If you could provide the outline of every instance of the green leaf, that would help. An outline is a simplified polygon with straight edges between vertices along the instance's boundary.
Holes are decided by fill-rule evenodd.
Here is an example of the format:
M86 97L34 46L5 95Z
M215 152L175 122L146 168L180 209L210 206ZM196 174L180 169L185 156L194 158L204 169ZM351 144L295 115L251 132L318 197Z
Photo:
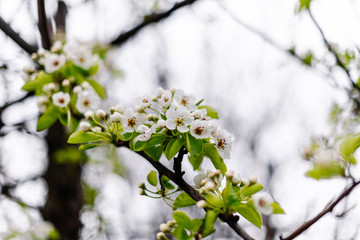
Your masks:
M191 198L186 192L184 192L179 195L178 195L173 204L175 207L180 208L185 207L192 206L196 204L196 201Z
M64 126L68 126L69 123L68 118L69 116L67 112L62 112L58 114L58 118L60 121Z
M197 139L195 138L190 134L186 134L186 141L185 146L186 144L186 149L188 150L192 157L197 158L202 153L203 149L203 143L201 139Z
M297 11L299 12L305 9L309 9L311 1L312 0L299 0L299 6Z
M182 227L187 229L190 230L192 229L192 222L190 218L187 214L182 211L178 211L180 210L173 212L173 217L177 224Z
M174 230L173 234L176 239L181 240L186 240L190 239L190 238L183 227L181 226L177 226Z
M161 134L153 134L151 138L152 139L149 139L146 143L145 149L148 148L149 148L160 145L164 143L166 139L165 135Z
M154 186L157 186L157 173L155 171L151 171L147 176L147 179L150 184Z
M89 132L91 131L85 132L81 130L80 130L78 131L77 131L72 134L71 135L68 140L68 143L75 144L92 142L99 141L106 141L111 142L111 138L105 134L101 133Z
M79 145L79 150L83 151L97 147L102 144L100 143L96 143L92 144L84 144L80 146Z
M161 178L161 182L163 186L167 189L175 189L175 186L170 183L170 179L164 175L162 175Z
M306 175L313 178L318 180L321 179L327 179L338 176L344 176L344 170L341 165L337 162L336 161L332 161L332 162L325 164L314 164L312 169L307 172Z
M97 81L93 80L88 80L88 82L99 96L100 98L104 99L106 96L106 92L105 90Z
M213 164L215 168L220 170L222 173L223 175L227 170L227 168L223 160L219 155L217 150L214 145L215 144L210 143L206 143L202 145L206 156L209 157Z
M213 226L218 216L218 212L212 210L208 210L206 213L204 221L204 226L203 233L204 237L208 236L214 232L215 232L215 230Z
M272 204L273 210L272 214L285 214L285 211L280 207L278 203L274 202Z
M208 116L214 119L219 119L219 117L217 111L213 108L209 106L203 105L201 106L199 106L198 109L204 109L202 108L206 109L207 113L207 117Z
M51 75L47 74L43 71L42 71L38 73L34 80L29 81L23 85L22 89L26 91L36 91L38 95L41 91L42 92L43 85L53 82L53 79Z
M360 145L360 136L358 135L348 135L342 139L339 148L340 155L348 162L352 164L356 164L356 160L353 155Z
M184 144L184 140L182 138L178 138L176 139L172 139L167 145L164 153L168 160L172 159L180 150L181 148Z
M145 147L147 142L145 141L136 141L134 145L133 146L133 150L136 151L142 151Z
M194 232L197 232L200 228L203 223L204 220L202 219L193 219L191 225L192 223L192 229L190 229Z
M159 147L154 147L142 150L151 158L151 159L157 162L160 158L163 152L164 147L162 146L157 146Z
M263 187L260 183L256 183L254 184L245 186L241 188L240 193L243 199L244 198L248 196L250 196L262 190L263 188Z
M192 164L194 172L196 170L200 170L200 166L202 162L204 157L204 153L202 152L199 156L195 158L190 155L188 156L189 158L190 163Z
M250 222L259 228L261 228L262 223L262 219L260 214L259 213L256 209L251 200L245 204L240 202L232 207L241 215Z
M57 121L58 117L58 108L54 106L49 106L51 107L48 107L44 114L41 115L38 120L37 127L37 131L41 131L46 129L50 127Z

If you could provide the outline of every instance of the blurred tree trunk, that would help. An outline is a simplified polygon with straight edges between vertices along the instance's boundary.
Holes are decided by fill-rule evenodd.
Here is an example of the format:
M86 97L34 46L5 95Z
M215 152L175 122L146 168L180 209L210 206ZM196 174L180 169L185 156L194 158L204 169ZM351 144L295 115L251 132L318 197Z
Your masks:
M64 163L58 163L55 158L56 151L62 148L66 145L67 137L64 127L58 122L49 129L46 137L46 141L48 146L48 168L44 175L44 178L48 186L48 196L47 201L42 211L44 219L52 222L59 232L62 240L71 240L78 239L82 224L79 218L83 200L83 196L81 184L81 176L82 170L80 161L76 162L64 160Z

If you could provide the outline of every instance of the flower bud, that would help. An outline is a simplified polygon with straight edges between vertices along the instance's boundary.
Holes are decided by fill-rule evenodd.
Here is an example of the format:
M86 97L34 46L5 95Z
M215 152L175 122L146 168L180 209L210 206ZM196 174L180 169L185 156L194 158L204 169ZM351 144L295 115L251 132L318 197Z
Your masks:
M102 128L98 126L96 126L92 128L92 131L100 133L102 132Z
M243 178L241 181L241 185L245 186L250 184L250 182L248 178Z
M144 182L141 183L137 186L141 189L145 189L146 187Z
M80 86L76 86L73 88L73 92L76 94L80 94L78 93L82 92L82 87Z
M241 182L241 178L239 174L237 174L233 176L231 180L232 180L232 184L235 185L239 185Z
M61 85L64 87L69 87L70 85L70 81L67 79L66 79L62 81Z
M163 223L159 225L159 230L164 233L166 232L170 232L170 228L167 224Z
M85 89L90 89L91 88L90 84L86 81L82 83L81 86Z
M159 98L164 94L164 89L160 87L159 86L156 90L156 97Z
M96 114L98 118L99 117L101 119L105 119L106 118L106 114L103 110L99 109L101 110L98 110Z
M256 184L258 180L256 175L252 175L249 177L250 185Z
M167 239L164 233L162 232L158 232L156 235L156 239L159 240L167 240Z
M176 224L177 223L173 220L169 220L167 223L168 226L170 227L174 227Z
M90 123L86 122L81 122L79 126L81 130L85 132L90 130L91 126Z
M161 119L157 122L157 127L159 128L163 128L167 125L166 124L165 120Z
M145 190L144 189L140 189L140 195L146 196L147 194Z
M203 179L202 181L201 179L200 186L204 186L208 181L207 179Z
M205 200L201 200L197 202L196 205L197 207L202 208L206 208L208 206L206 201Z
M203 187L205 191L210 191L214 190L216 186L214 182L210 181L206 183Z
M121 114L117 112L114 112L114 114L110 116L110 121L113 122L121 122Z
M93 118L94 114L92 111L86 111L84 115L87 120L88 118L88 120Z
M136 112L141 113L143 113L144 112L144 108L139 105L136 105L134 108Z
M230 170L231 171L227 171L225 174L226 178L228 179L232 179L234 176L234 171Z
M176 88L171 88L170 91L173 95L176 91Z

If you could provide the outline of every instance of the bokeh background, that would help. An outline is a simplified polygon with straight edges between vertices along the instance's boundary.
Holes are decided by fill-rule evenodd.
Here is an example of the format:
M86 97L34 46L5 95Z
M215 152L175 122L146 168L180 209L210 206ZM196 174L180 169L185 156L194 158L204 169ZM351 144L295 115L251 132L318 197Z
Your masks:
M157 87L180 88L218 110L220 117L220 125L235 135L236 141L233 147L231 160L227 160L227 167L245 177L255 173L265 188L283 208L287 214L271 217L261 231L244 220L239 224L257 239L265 239L270 229L275 229L277 239L280 234L285 235L297 226L323 209L325 205L345 188L346 182L340 179L315 181L304 176L311 164L300 157L304 146L309 144L312 137L330 134L333 128L328 120L331 106L335 103L345 106L348 102L346 90L349 86L345 74L335 68L328 68L323 64L305 65L287 51L295 46L298 53L303 56L310 52L322 63L334 64L334 59L327 51L320 34L306 12L295 13L300 1L292 0L200 0L180 9L159 23L150 25L120 46L111 49L105 62L112 72L100 75L99 80L107 88L108 98L102 107L106 109L121 102L124 106L133 106L137 96L145 93L154 94ZM170 219L172 210L159 200L139 196L137 184L144 181L151 167L137 155L126 150L108 147L88 151L89 161L82 167L82 181L98 191L93 209L84 207L81 213L81 239L155 239L158 225ZM17 233L12 239L26 239L26 232L33 231L42 218L37 208L41 208L47 201L47 185L41 176L46 171L48 162L47 149L44 139L46 132L36 132L37 108L35 98L29 98L3 111L1 118L4 123L0 140L0 185L10 182L22 182L11 190L11 194L33 208L23 207L6 196L0 197L0 238L6 240L10 233ZM154 12L166 11L179 1L169 0L74 0L67 1L66 36L67 41L107 44L119 34L130 29L142 21L143 17ZM313 13L330 41L342 48L356 49L360 41L360 2L352 0L314 0L311 5ZM360 214L358 206L359 192L355 191L330 214L326 216L297 239L359 239ZM22 69L31 63L31 58L0 31L0 105L26 95L20 88L23 84ZM40 35L37 28L37 6L35 0L0 0L0 16L27 41L35 45L41 45ZM213 239L238 239L227 227L219 223ZM57 11L58 0L46 0L46 11L51 24L55 26L54 15ZM11 126L24 121L29 132L17 131ZM191 182L196 173L189 171L184 177ZM342 217L334 216L347 209L351 209ZM202 169L212 169L211 164L203 163ZM190 215L202 214L197 210L192 208ZM190 165L185 163L184 169L191 169Z

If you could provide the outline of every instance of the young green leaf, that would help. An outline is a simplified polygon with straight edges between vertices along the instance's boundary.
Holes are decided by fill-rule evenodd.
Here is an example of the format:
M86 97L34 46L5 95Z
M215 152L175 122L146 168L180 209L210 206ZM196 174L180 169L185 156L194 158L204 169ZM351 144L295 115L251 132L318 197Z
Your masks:
M188 240L192 237L189 236L184 228L185 227L180 226L176 226L178 227L175 227L173 234L176 239L179 240Z
M181 148L184 144L184 140L182 138L178 138L176 139L172 139L167 145L164 153L168 160L172 159L180 150Z
M145 147L147 142L145 141L136 141L134 145L133 143L133 150L136 151L142 151Z
M23 90L28 91L36 91L38 95L41 92L44 85L49 83L53 82L53 79L51 75L45 73L45 72L42 71L38 73L34 80L29 81L24 84L22 88Z
M78 131L77 131L72 134L71 135L68 140L68 143L74 144L85 143L100 141L104 141L111 142L110 136L105 135L107 134L91 132L85 132L81 130L80 130Z
M199 156L195 158L190 155L188 156L189 158L189 160L193 167L194 171L196 170L200 170L200 166L203 160L204 156L204 152L202 152Z
M347 161L352 164L356 164L356 160L353 155L355 151L359 148L360 144L360 136L358 135L348 135L341 140L341 143L339 147L339 151L342 157Z
M95 143L93 144L84 144L80 146L79 145L79 150L83 151L93 148L97 147L103 143Z
M195 138L190 134L186 134L186 139L185 146L188 151L191 155L192 157L196 158L200 155L201 155L203 148L203 143L201 139L197 139Z
M190 230L192 229L192 222L190 218L187 214L182 211L178 211L180 210L173 212L173 217L177 224L182 227L187 229Z
M203 233L204 237L205 237L215 232L215 230L213 226L218 216L218 212L217 212L213 210L208 210L206 213L204 221L204 226Z
M153 147L142 150L151 158L153 159L151 160L157 161L155 162L159 161L160 158L163 152L164 148L163 146L159 146L157 147Z
M147 179L150 184L154 186L157 186L157 173L155 171L151 171L147 176Z
M89 82L90 86L92 86L95 91L99 96L100 98L104 99L106 96L106 92L105 90L97 81L93 80L88 80L88 84Z
M263 186L259 183L255 183L257 184L248 185L241 188L240 193L242 198L244 198L248 196L250 196L262 190L263 188Z
M160 145L164 143L166 139L165 135L161 134L153 134L151 138L152 139L149 139L146 143L145 149L148 148L149 148Z
M215 168L220 170L223 174L227 171L227 168L223 160L219 155L218 152L215 147L214 144L210 143L204 143L203 146L204 152L207 157L209 157L213 164Z
M164 175L162 175L161 178L161 182L163 186L167 189L175 189L175 186L170 183L170 179Z
M262 223L262 219L260 214L259 214L251 200L245 204L240 202L237 204L232 206L237 212L250 222L259 228L261 228Z
M50 106L45 112L45 113L40 116L38 120L37 127L37 131L41 131L46 129L50 127L55 123L58 118L58 116L57 107L53 106Z
M334 161L331 162L327 164L314 164L312 169L307 172L306 175L313 178L318 180L321 179L327 179L338 176L344 176L345 174L344 170L340 164Z
M209 106L203 105L198 107L200 109L204 109L202 108L206 109L207 113L207 117L208 116L214 119L219 119L219 117L217 111L213 108Z
M272 214L285 214L285 211L280 207L278 203L274 202L272 204L273 210Z
M68 116L67 112L60 112L59 111L58 118L60 121L64 126L68 126L69 124L69 118L68 120L69 114Z
M186 192L184 192L179 195L178 195L173 204L175 207L180 208L185 207L192 206L196 204L196 201L191 198Z

